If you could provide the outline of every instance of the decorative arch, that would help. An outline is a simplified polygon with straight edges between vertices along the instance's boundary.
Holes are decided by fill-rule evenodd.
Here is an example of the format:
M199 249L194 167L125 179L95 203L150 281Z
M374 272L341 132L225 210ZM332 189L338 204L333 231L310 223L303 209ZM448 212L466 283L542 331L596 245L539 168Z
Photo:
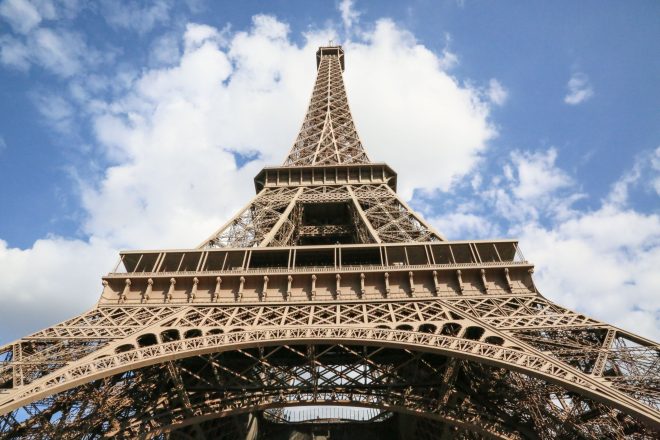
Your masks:
M653 412L647 407L615 390L609 389L597 380L570 369L554 359L543 355L479 341L435 334L385 329L362 329L353 327L307 328L299 327L241 331L195 337L150 345L92 360L59 370L55 373L33 382L20 391L12 401L4 403L5 409L12 410L51 395L69 390L80 385L144 367L171 362L179 359L208 354L243 350L252 348L286 346L300 344L343 344L400 349L436 354L483 364L528 375L555 385L561 389L567 390L633 415L652 424L656 423Z
M620 428L640 427L639 423L607 403L569 391L566 379L549 381L525 367L532 359L515 358L521 368L513 370L504 368L495 360L507 353L495 355L493 350L507 349L473 341L422 333L382 329L328 328L240 332L184 339L141 348L100 359L69 373L72 380L51 384L49 391L37 389L15 405L16 409L3 419L6 427L29 432L30 423L36 423L43 435L43 420L80 419L74 426L51 424L53 438L63 429L71 435L78 429L96 430L101 435L119 438L154 437L220 417L232 417L258 409L324 404L372 407L435 421L453 429L467 430L480 437L501 438L535 438L534 421L528 417L532 411L515 403L527 393L546 397L538 403L545 406L550 399L572 405L572 409L557 409L543 422L563 426L563 435L575 437L586 435L595 429L612 429L612 416L621 421ZM80 396L102 404L69 414L57 414L66 402L79 401ZM587 408L592 417L580 424L567 422L574 408ZM31 420L17 420L27 413L34 413ZM489 352L491 361L482 361Z

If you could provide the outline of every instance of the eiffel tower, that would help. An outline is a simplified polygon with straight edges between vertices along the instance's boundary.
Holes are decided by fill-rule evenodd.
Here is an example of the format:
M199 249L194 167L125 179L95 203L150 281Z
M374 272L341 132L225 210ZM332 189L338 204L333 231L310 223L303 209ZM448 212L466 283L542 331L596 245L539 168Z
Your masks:
M102 278L103 291L94 309L0 348L0 437L13 439L146 438L169 439L445 439L452 438L545 439L658 438L660 423L660 346L652 341L556 305L539 294L532 277L533 265L524 259L515 240L448 241L396 195L397 175L387 164L371 162L356 132L343 83L344 51L340 46L327 46L316 52L317 76L307 114L283 166L264 168L254 179L256 195L242 210L195 249L121 251L119 266Z

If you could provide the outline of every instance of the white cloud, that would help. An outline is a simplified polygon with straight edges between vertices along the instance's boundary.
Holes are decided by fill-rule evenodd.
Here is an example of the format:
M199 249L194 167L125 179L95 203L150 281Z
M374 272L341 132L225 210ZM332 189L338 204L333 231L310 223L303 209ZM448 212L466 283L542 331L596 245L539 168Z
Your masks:
M557 149L551 148L545 152L533 152L535 153L515 151L511 155L512 163L515 167L517 175L517 185L513 192L517 197L523 201L530 201L534 199L542 198L546 195L554 192L559 189L564 188L572 183L570 177L562 170L554 165L557 158Z
M489 99L492 103L496 105L501 106L507 101L508 97L508 91L504 88L500 82L493 78L489 81L489 85L487 91L487 95Z
M644 151L638 154L631 169L613 184L610 192L605 202L619 206L624 206L628 204L630 191L635 188L641 187L646 190L649 190L660 196L660 146L654 150L650 151Z
M655 175L652 178L651 183L657 195L660 196L660 147L655 149L655 150L651 158L650 164Z
M35 29L45 21L52 20L59 18L66 18L71 19L75 17L80 9L77 0L60 0L56 7L52 0L4 0L0 2L0 18L5 20L17 34L27 34Z
M115 28L131 30L140 34L144 34L150 32L156 25L168 23L170 19L170 14L173 4L171 0L158 0L141 4L133 1L107 0L102 2L102 12L103 16L108 23Z
M479 90L462 85L442 68L442 59L415 40L413 35L388 20L380 20L370 34L365 35L366 42L349 42L344 45L347 53L347 64L345 76L351 106L356 124L372 160L389 162L400 174L400 191L405 198L410 198L414 188L429 190L436 188L447 190L454 181L471 170L491 139L497 134L489 119L490 106L481 99Z
M0 62L3 64L19 70L25 71L29 69L30 65L29 55L29 51L25 44L19 40L10 36L6 35L4 36L0 36Z
M117 259L116 252L104 243L94 239L88 242L57 237L50 237L36 241L30 249L23 250L8 247L7 243L0 239L0 266L2 270L2 283L0 283L0 299L3 305L3 318L0 322L0 334L2 339L25 336L16 332L30 332L38 330L44 325L68 318L74 313L79 313L90 307L97 301L101 291L100 275L109 271L111 266Z
M287 39L288 27L270 16L256 16L251 32L238 32L227 41L212 27L190 24L184 36L185 50L177 66L146 71L128 95L108 106L113 112L97 117L95 125L97 135L110 157L120 164L108 170L100 184L84 188L85 205L91 214L85 227L87 232L126 246L185 246L204 237L251 196L249 180L259 166L281 162L292 141L305 108L314 77L313 52L326 35L309 35L307 44L300 49ZM386 159L397 167L408 184L408 194L416 186L431 189L435 186L444 185L470 168L492 132L486 120L486 107L474 105L478 92L463 88L437 67L437 58L390 22L382 21L374 28L373 43L347 43L347 69L356 72L347 79L352 105L367 108L374 127L399 125L395 133L405 138L404 144L391 139L379 129L371 129L373 138L365 137L368 150L375 160ZM384 89L408 75L409 67L389 67L390 74L382 77L383 87L374 88L368 73L390 63L393 52L420 75L418 84L382 97ZM261 160L237 171L230 150L241 153L260 152ZM453 157L437 161L444 144L452 145ZM388 100L392 107L373 109L374 97ZM444 123L453 128L445 134L433 125ZM415 154L417 160L401 164L399 158ZM281 112L283 104L298 111ZM426 130L417 130L420 116ZM451 120L442 122L443 111ZM429 96L428 85L435 89ZM394 107L398 115L389 114Z
M608 194L607 201L612 204L619 206L626 205L628 201L630 188L637 185L642 175L642 171L645 164L638 159L631 170L623 175L622 177L613 184L610 193Z
M3 136L0 135L0 154L7 148L7 144Z
M303 51L286 41L287 26L268 17L256 17L252 31L235 33L227 50L222 50L218 32L209 26L189 25L184 36L185 50L178 64L171 68L153 69L144 73L125 97L109 105L113 112L96 117L95 128L98 138L110 157L120 164L109 169L100 184L84 188L84 203L91 215L85 226L87 232L126 246L191 246L200 241L253 195L251 180L263 162L249 164L238 170L231 151L243 152L260 151L264 159L272 163L281 161L294 137L309 90L300 90L300 80L311 88L313 71L302 66L313 51ZM293 99L300 113L280 112L282 103Z
M602 320L655 339L660 339L660 296L657 291L660 284L660 273L657 269L660 261L660 218L656 215L650 215L606 205L592 212L576 215L571 219L551 227L543 227L537 224L523 225L520 237L521 246L526 255L537 267L535 277L542 293L558 303Z
M360 13L354 9L354 4L353 0L341 0L341 1L338 7L341 14L343 24L344 28L347 32L351 30L354 24L355 24L359 21Z
M76 112L74 107L68 100L57 94L45 92L41 93L34 92L32 97L39 112L45 119L48 124L60 134L70 134L76 122Z
M42 28L35 31L30 41L33 49L33 57L45 68L53 72L63 76L70 76L80 71L81 65L84 57L90 56L94 57L94 53L87 53L87 48L81 40L79 35L61 30L57 32L46 28Z
M56 5L52 0L4 0L0 5L0 16L6 20L19 35L0 35L0 63L19 70L28 71L33 64L61 77L69 78L112 58L115 51L106 47L102 52L88 45L86 39L82 33L70 30L72 26L65 20L73 20L77 15L81 8L77 0L59 0ZM150 19L135 12L132 17L142 20L144 26L149 25ZM157 3L151 7L157 9Z
M96 65L112 54L104 56L97 50L88 46L81 34L63 29L55 29L44 27L39 27L29 32L26 36L19 38L6 35L0 37L0 61L5 65L22 70L28 70L32 64L37 65L61 77L70 77L81 72L83 68Z
M487 217L497 216L509 223L516 225L528 222L547 221L555 221L571 215L572 211L572 205L585 195L574 189L574 180L564 171L556 166L557 152L553 147L545 151L538 151L534 152L515 150L510 153L508 162L503 165L502 174L492 178L490 183L473 189L477 197L486 202L490 208Z
M58 15L63 15L70 19L72 14L78 9L77 0L60 0L58 4L61 14L59 14L52 0L31 0L31 2L38 12L43 20L52 20L58 18Z
M571 105L577 105L591 98L594 94L594 92L587 75L581 72L577 72L572 75L567 84L568 92L564 98L564 103Z
M429 221L443 234L450 239L458 237L469 237L473 239L482 239L492 238L498 236L499 232L496 226L489 222L489 220L483 216L478 215L471 213L453 212L442 216L429 218Z
M8 22L14 30L16 32L25 34L40 24L41 20L41 16L36 8L27 0L4 0L0 5L0 16Z
M221 35L221 33L214 27L206 25L194 23L187 24L185 33L183 38L185 51L189 52L197 49L205 43L208 42L217 44L221 44L225 42Z

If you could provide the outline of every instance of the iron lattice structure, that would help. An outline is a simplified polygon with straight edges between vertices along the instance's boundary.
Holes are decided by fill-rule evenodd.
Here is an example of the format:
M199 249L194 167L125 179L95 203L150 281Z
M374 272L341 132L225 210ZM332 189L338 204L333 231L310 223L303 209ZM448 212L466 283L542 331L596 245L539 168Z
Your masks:
M504 439L619 438L656 438L660 424L660 347L654 342L551 303L537 291L532 278L533 269L513 240L447 241L396 195L396 173L386 165L370 162L355 129L343 84L344 53L341 47L321 47L317 54L318 74L307 115L295 142L282 167L265 168L255 179L257 195L237 215L195 249L122 252L119 266L104 277L99 303L87 313L0 347L0 435L4 438L219 438L223 439L294 438L500 438ZM322 415L328 404L341 410L334 416ZM306 407L296 416L289 408Z

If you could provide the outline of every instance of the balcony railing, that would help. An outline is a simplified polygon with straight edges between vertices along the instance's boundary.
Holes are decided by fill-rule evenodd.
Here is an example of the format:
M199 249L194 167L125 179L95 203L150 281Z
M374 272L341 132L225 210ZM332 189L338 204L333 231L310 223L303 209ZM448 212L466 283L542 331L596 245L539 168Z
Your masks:
M516 241L503 240L499 241L473 241L402 244L334 245L270 248L233 248L145 251L121 252L119 262L109 275L130 274L136 276L183 276L201 272L209 274L246 273L320 272L353 271L365 272L379 270L385 267L391 270L414 270L436 268L462 268L528 264L521 252Z

